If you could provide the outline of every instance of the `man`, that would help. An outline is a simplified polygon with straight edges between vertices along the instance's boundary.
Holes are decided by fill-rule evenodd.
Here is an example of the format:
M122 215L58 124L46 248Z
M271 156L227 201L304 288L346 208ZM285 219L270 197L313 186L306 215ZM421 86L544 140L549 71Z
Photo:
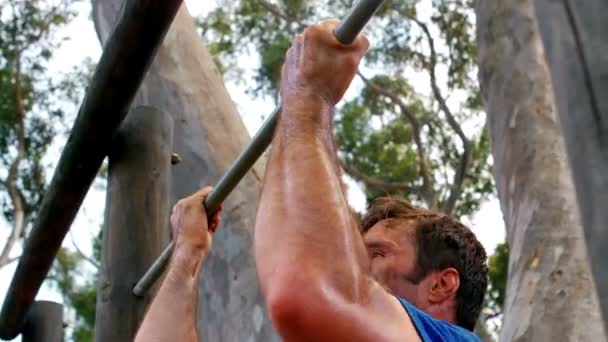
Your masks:
M346 91L368 46L367 40L361 36L350 46L341 45L333 36L337 21L327 21L309 28L297 38L287 54L281 81L282 114L279 119L261 196L255 228L255 254L260 283L274 327L285 341L478 341L471 331L480 312L487 283L484 250L471 232L456 220L435 212L415 208L404 201L388 198L376 200L364 218L360 232L348 206L343 189L332 136L333 108ZM177 240L175 255L167 277L140 330L138 341L195 340L194 315L196 269L208 251L210 236L206 233L206 217L201 204L208 189L178 203L172 218ZM161 329L154 322L176 322ZM159 307L170 312L161 313Z

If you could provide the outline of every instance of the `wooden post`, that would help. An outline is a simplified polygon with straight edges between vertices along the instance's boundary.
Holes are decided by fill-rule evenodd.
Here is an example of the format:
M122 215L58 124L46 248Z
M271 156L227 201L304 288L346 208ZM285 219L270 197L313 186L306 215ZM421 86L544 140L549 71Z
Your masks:
M114 27L113 33L107 43L81 106L69 139L63 151L28 238L0 314L0 338L11 339L18 334L26 314L47 274L76 214L108 151L112 138L127 112L142 81L183 0L127 0L121 10L121 17Z
M608 98L605 94L608 89L608 43L606 36L608 25L604 15L608 12L608 3L604 0L562 1L536 0L536 9L547 60L551 70L555 94L569 159L575 185L589 258L603 316L605 332L608 332L608 268L605 264L608 260L608 211L606 207L608 200Z
M58 303L47 301L36 301L32 306L26 317L22 332L22 342L62 342L64 325L63 318L63 305Z
M170 175L173 133L173 122L171 116L150 107L138 107L129 113L115 138L109 156L109 168L102 252L102 261L97 300L95 340L102 342L106 341L121 342L132 341L152 295L141 297L134 296L132 292L133 287L141 275L153 262L167 244L170 236L169 224L170 209L169 205Z

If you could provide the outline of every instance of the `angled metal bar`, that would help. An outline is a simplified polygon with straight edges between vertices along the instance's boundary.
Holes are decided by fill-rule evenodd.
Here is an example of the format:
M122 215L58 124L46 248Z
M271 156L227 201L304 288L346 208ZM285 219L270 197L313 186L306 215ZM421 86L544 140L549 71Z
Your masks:
M269 146L272 140L281 107L279 106L273 112L253 138L250 143L227 171L206 199L204 204L208 213L213 214L221 204ZM343 44L348 44L352 43L385 0L360 0L335 31L336 38ZM172 241L132 290L135 296L144 296L163 272L170 258L174 245Z

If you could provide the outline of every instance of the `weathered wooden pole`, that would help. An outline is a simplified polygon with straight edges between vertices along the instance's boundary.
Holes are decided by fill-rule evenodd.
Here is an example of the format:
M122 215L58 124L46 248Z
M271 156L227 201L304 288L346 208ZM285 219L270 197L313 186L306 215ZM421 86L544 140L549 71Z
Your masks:
M170 209L169 205L170 175L173 134L173 121L170 115L159 111L151 107L137 107L129 113L115 137L109 155L109 169L106 201L105 222L103 230L102 261L97 299L95 340L101 342L105 341L122 342L132 341L152 295L138 297L133 295L132 288L140 276L154 260L168 242L170 237L169 222Z
M108 41L81 106L69 139L63 151L25 246L0 314L0 338L10 340L18 335L26 314L44 280L78 210L107 153L113 136L125 116L146 73L183 0L127 0L122 8L120 20L116 24Z
M608 211L606 207L608 200L608 98L605 94L608 89L608 40L606 36L608 25L605 16L608 11L608 2L601 0L572 1L536 0L536 10L547 60L550 67L559 114L575 185L589 258L603 316L605 332L608 333L608 250Z
M26 317L22 332L22 342L63 342L64 323L63 320L63 305L55 302L45 301L36 301L31 307Z

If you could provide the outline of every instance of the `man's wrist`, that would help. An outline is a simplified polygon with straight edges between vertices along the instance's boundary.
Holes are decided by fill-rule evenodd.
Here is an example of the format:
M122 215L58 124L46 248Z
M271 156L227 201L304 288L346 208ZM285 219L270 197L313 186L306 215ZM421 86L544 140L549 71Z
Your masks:
M302 96L285 98L282 104L283 112L292 113L289 116L289 120L308 120L319 121L320 119L324 119L331 116L333 106L329 101L329 100L318 94L302 94Z
M301 136L310 136L310 134L324 137L332 132L333 106L319 95L312 95L310 96L303 96L297 99L284 102L282 108L278 123L281 135L287 136L291 139Z
M197 273L200 266L209 253L209 251L205 249L185 243L178 242L176 244L169 270L169 273L174 273L175 276L187 276L192 277Z

